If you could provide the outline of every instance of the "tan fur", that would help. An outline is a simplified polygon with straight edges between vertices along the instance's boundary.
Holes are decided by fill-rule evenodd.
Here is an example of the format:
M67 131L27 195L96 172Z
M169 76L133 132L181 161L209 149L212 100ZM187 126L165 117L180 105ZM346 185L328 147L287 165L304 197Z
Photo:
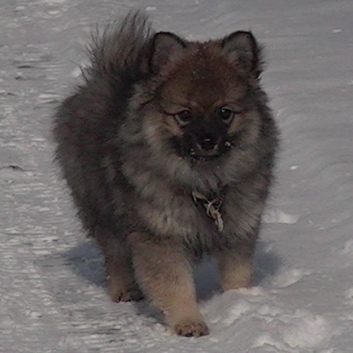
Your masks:
M175 333L187 336L199 336L208 334L208 329L197 307L196 300L196 296L190 264L187 260L183 249L178 244L162 241L157 244L148 239L145 235L141 235L136 233L130 235L129 239L133 252L135 270L141 287L150 294L154 304L165 313L166 321ZM154 258L158 259L157 263L152 262L150 257L153 253Z
M111 299L116 302L123 301L137 300L142 299L143 296L136 282L133 268L132 267L131 254L124 244L115 241L114 243L110 244L110 248L104 247L104 250L106 270Z
M254 251L253 246L245 242L239 245L236 251L229 252L225 251L221 253L216 254L217 259L219 264L220 278L222 290L225 291L233 289L246 288L252 286L252 272Z

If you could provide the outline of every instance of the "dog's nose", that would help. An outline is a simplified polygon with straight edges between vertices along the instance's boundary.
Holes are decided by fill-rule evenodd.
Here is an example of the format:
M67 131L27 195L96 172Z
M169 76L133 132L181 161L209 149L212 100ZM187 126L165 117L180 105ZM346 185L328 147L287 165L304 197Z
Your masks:
M213 150L216 149L216 148L218 144L215 137L211 135L206 135L199 139L198 144L197 142L198 146L201 150L208 151L208 152Z

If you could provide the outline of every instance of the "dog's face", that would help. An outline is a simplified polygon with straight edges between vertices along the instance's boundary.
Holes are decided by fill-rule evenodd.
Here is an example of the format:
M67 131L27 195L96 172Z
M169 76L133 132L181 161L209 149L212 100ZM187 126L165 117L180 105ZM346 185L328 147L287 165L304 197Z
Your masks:
M154 113L147 123L155 125L155 133L153 139L157 140L164 145L165 149L197 165L225 158L235 148L241 149L256 138L259 128L259 118L256 111L256 92L259 66L254 63L259 60L255 56L254 50L256 43L251 35L247 32L237 32L221 41L214 41L203 44L183 42L180 38L168 33L159 34L163 38L155 39L154 48L154 53L150 62L151 70L158 70L158 75L160 82L152 101Z
M224 155L236 144L240 142L238 138L246 119L246 111L251 108L246 100L248 88L244 78L221 56L213 56L211 48L196 53L184 59L162 86L159 93L159 104L166 129L170 135L170 141L178 155L196 162L204 162L214 160Z

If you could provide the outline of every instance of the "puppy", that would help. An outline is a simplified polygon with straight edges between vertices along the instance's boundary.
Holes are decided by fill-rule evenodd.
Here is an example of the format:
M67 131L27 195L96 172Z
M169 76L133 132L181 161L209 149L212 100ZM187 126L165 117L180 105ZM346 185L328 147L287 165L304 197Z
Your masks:
M56 112L53 131L56 143L56 159L68 184L81 221L90 236L96 239L104 254L112 301L140 300L144 294L164 313L167 324L176 334L184 336L200 336L209 334L209 330L197 306L191 267L193 261L208 253L218 259L221 285L224 291L250 286L255 245L261 225L261 218L272 180L279 133L260 82L260 75L263 69L262 50L251 32L237 30L221 39L202 42L188 41L170 32L154 32L144 14L135 11L94 37L90 50L90 65L84 72L85 81L61 105Z

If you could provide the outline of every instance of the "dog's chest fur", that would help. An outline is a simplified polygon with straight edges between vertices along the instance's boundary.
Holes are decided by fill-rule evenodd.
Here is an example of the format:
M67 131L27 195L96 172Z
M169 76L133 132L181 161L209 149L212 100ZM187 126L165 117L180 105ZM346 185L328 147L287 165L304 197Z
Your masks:
M178 243L183 242L188 248L200 251L209 251L214 248L220 247L231 240L231 231L228 225L234 225L235 219L226 209L232 209L230 203L225 194L223 203L219 209L219 213L224 223L224 227L221 231L214 218L207 214L207 210L204 204L194 199L191 190L187 189L178 189L170 185L168 181L164 181L155 178L136 193L136 201L135 205L136 209L137 217L153 235L159 238L172 238Z

